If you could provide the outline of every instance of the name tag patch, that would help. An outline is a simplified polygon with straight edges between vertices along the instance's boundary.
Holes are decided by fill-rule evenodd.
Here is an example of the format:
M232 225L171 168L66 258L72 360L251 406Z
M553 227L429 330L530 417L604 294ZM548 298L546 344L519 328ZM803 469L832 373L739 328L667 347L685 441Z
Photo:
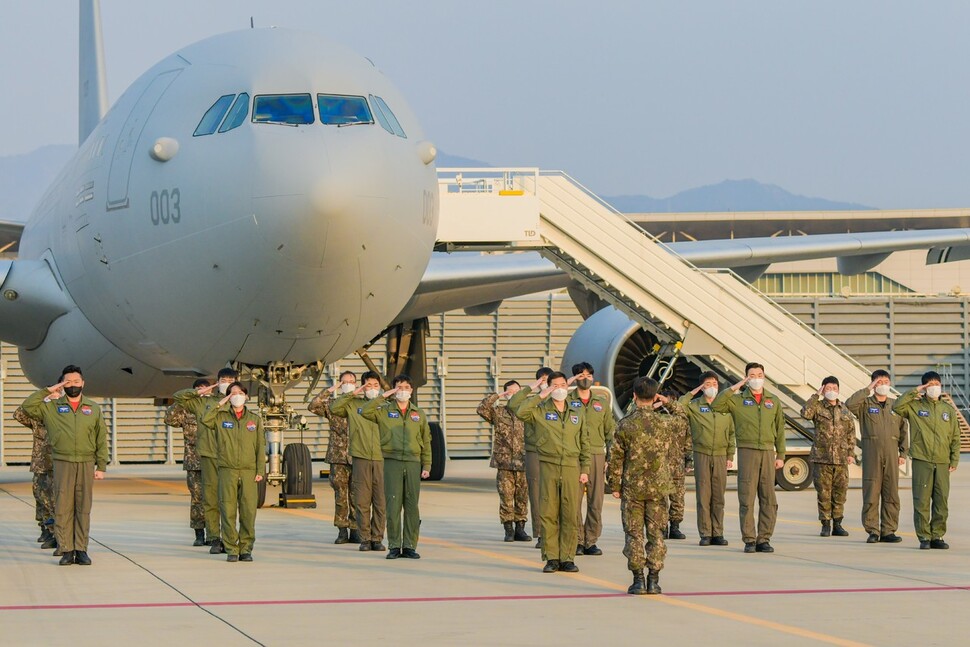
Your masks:
M246 426L247 430L253 432L251 431L256 431L257 426L255 422L251 421L249 421Z
M742 401L743 406L754 406L756 402L752 399L743 399L743 403Z
M71 408L69 406L63 405L59 405L57 408L57 412L60 413L69 413L71 412Z
M570 418L570 422L573 424L579 424L579 417L575 415L571 415Z
M918 414L919 417L930 417L930 412L925 410L918 410L917 414Z
M545 415L545 419L551 421L555 421L559 420L558 414L556 413L546 413Z
M388 413L388 418L392 418L395 419L400 418L400 412L390 411Z
M82 414L86 415L90 415L92 414L92 410L90 406L85 405L80 408Z
M410 415L411 420L415 422L420 422L420 414L416 413L417 412L412 412Z
M222 423L222 428L227 429L233 429L234 427L234 422L225 421L223 422Z
M571 401L570 403L570 407L573 408L578 408L582 407L582 402L580 401Z
M711 409L709 406L705 405L701 405L699 408L700 413L711 413Z
M880 413L881 409L878 407L869 407L868 409L868 413L872 414L876 414Z
M601 412L603 409L602 405L598 402L594 402L592 405L593 410L597 412Z

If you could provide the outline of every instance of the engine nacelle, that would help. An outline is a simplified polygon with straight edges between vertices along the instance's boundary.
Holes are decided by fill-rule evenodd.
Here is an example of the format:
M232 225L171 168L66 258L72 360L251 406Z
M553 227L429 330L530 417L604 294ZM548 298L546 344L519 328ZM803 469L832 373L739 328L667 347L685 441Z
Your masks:
M573 364L585 361L593 366L596 380L615 394L614 411L618 417L624 416L627 407L632 399L633 382L639 377L646 375L656 359L655 347L658 342L657 338L614 307L607 307L598 311L588 318L573 335L564 352L561 369L570 376ZM670 388L681 394L694 388L698 383L701 369L683 357L678 357L663 388Z

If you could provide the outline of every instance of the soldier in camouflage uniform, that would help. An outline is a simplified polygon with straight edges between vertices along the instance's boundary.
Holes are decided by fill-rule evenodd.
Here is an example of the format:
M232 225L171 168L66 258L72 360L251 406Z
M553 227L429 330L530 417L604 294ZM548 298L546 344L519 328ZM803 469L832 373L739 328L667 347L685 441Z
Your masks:
M690 431L689 420L678 416L671 423L674 436L671 444L669 461L671 470L671 477L673 489L668 498L668 510L669 528L665 530L665 538L680 540L687 537L679 528L685 517L685 505L687 461L692 457L692 444ZM670 391L664 391L663 396L671 400L676 400L677 394Z
M32 488L35 501L35 517L41 530L41 534L38 539L44 549L56 548L56 540L53 533L54 513L54 487L52 451L47 438L47 432L42 422L28 416L22 407L18 407L13 414L13 418L24 426L31 429L33 438L31 464L29 469L33 473Z
M817 492L819 519L822 525L820 536L847 536L848 532L841 526L848 485L848 464L854 463L855 435L854 417L839 398L839 381L835 376L825 377L818 393L811 396L802 408L801 415L815 424L815 435L809 458L813 465L814 481Z
M326 460L330 465L329 481L334 492L335 507L334 524L338 529L338 536L333 543L338 544L350 543L360 544L360 536L357 530L356 513L352 506L351 486L352 460L349 451L349 423L347 418L334 415L329 408L334 394L338 389L341 395L351 393L356 389L356 375L350 371L344 371L340 376L338 382L313 399L308 406L309 411L317 415L327 418L329 425L329 436Z
M525 532L524 528L528 513L528 487L525 470L524 425L507 407L507 401L521 388L517 381L512 380L503 385L504 392L486 396L477 408L478 415L493 426L492 448L490 466L497 469L496 484L500 499L499 517L505 531L504 541L531 541L531 537ZM506 403L499 404L500 398L506 398Z
M621 498L621 513L626 539L623 554L628 558L628 567L633 573L633 583L627 591L631 594L660 594L659 573L663 566L666 549L663 536L667 523L667 497L672 490L669 458L677 424L687 424L686 413L682 405L659 394L657 381L650 378L639 378L634 385L634 397L637 410L619 422L611 450L606 478L615 498ZM659 414L655 408L665 406L672 415ZM648 579L644 581L643 565L649 568ZM643 539L646 525L646 543Z
M180 404L175 403L166 410L164 421L168 427L182 428L183 438L183 469L186 473L186 481L190 496L190 527L195 531L195 539L192 546L204 546L212 543L205 540L205 512L203 500L202 473L201 460L196 446L198 431L198 422L195 415L190 412ZM205 379L198 379L193 384L193 389L202 386L209 386L209 381Z

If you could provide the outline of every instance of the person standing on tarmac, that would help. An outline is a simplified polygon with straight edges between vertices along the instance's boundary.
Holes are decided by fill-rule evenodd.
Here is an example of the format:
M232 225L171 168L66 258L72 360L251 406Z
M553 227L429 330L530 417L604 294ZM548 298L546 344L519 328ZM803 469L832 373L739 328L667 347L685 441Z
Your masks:
M167 409L164 418L165 424L170 427L181 428L183 433L183 469L186 473L186 481L190 496L190 528L194 529L195 537L193 546L206 546L205 531L205 512L203 500L201 461L197 450L198 422L195 416L182 405L175 403ZM209 381L205 379L198 379L193 384L193 389L210 385Z
M356 516L353 511L351 491L352 460L349 450L349 427L348 418L334 415L330 408L334 394L338 391L343 395L353 393L356 388L356 375L351 371L345 371L340 374L337 383L322 392L309 403L308 410L316 415L327 418L329 427L328 447L325 459L330 466L329 481L334 492L335 510L333 523L338 529L338 536L333 543L338 544L352 543L360 545L360 536L357 529Z
M575 378L568 380L562 372L554 372L549 377L549 385L535 397L527 397L514 412L523 422L534 424L536 446L540 462L540 521L543 540L542 557L546 562L542 572L579 572L574 560L578 532L577 519L581 484L587 484L590 467L589 437L584 425L584 413L582 408L572 408L567 405L568 386ZM542 383L540 378L529 390L539 389Z
M43 549L57 548L53 531L54 521L54 484L52 455L46 429L41 421L28 416L22 407L18 407L12 417L22 425L32 430L32 452L29 470L32 474L32 492L35 502L35 518L42 532L37 540Z
M395 377L390 390L367 403L362 409L361 416L379 426L384 461L385 495L387 506L387 533L389 549L387 559L409 558L418 560L420 556L415 550L419 539L420 519L419 505L420 481L430 476L431 462L431 440L430 427L423 411L411 402L413 387L410 377L402 374ZM395 402L387 401L393 395Z
M216 437L221 529L221 536L227 555L227 562L253 562L252 554L255 538L255 522L258 505L258 482L262 480L265 473L266 441L260 416L246 407L249 391L237 380L229 385L227 395L205 413L202 422L216 431Z
M950 472L956 471L960 456L960 440L956 409L948 402L941 400L942 390L940 375L932 370L923 374L920 386L906 393L898 399L894 407L895 412L909 421L911 433L910 454L912 461L912 491L914 511L914 525L920 549L948 549L949 545L944 540L947 523Z
M775 551L769 543L776 523L778 504L775 496L775 471L783 466L785 454L785 440L784 419L780 401L770 393L764 390L765 374L763 365L753 362L746 365L746 377L727 390L718 394L711 406L715 412L731 414L735 424L739 468L738 477L739 514L745 553L771 553ZM756 495L759 506L757 529L754 520L754 506Z
M625 537L623 553L628 559L628 568L633 574L633 583L628 590L631 595L660 594L659 573L663 569L666 546L663 535L667 525L667 498L673 489L669 462L670 446L674 444L674 427L678 419L686 419L685 407L659 394L659 383L651 378L641 377L634 382L633 392L636 410L620 421L611 450L608 468L608 482L614 497L621 499L621 514ZM656 409L665 405L674 415L662 415ZM644 566L648 567L648 578L644 581Z
M198 423L198 432L196 442L197 450L200 456L206 535L206 541L210 546L210 554L222 554L226 552L221 539L221 528L216 436L216 431L204 422L206 413L217 405L221 396L226 396L229 385L238 379L238 372L228 367L218 371L216 384L178 391L173 396L176 403L181 405L190 413L195 416ZM217 389L219 395L212 393Z
M507 402L521 387L514 379L503 384L503 392L487 395L475 410L481 418L493 426L490 467L496 468L496 485L500 501L499 516L505 532L504 542L531 541L531 537L525 532L524 528L528 513L528 488L525 470L524 425L507 407ZM504 398L506 402L499 405L499 400Z
M351 457L351 492L356 523L360 537L359 551L377 551L382 552L387 549L382 542L386 521L386 504L384 486L384 465L379 427L374 423L360 415L367 403L381 395L380 377L376 372L368 371L361 376L362 384L349 394L342 395L330 403L330 414L348 420L349 453Z
M842 527L848 484L848 464L854 463L855 437L855 425L851 412L839 399L839 381L834 375L824 378L818 392L812 395L802 408L801 415L815 425L815 433L809 459L813 466L819 519L821 523L820 536L848 536L848 532Z
M898 485L899 467L905 464L905 456L908 448L906 420L893 411L896 400L890 397L891 387L890 373L882 369L872 372L870 386L856 392L844 404L859 420L862 442L863 497L862 522L868 535L867 543L898 543L903 539L894 533L898 527L900 504Z
M736 447L734 420L728 413L716 413L711 405L718 392L719 384L716 374L709 371L700 375L701 383L694 389L680 398L679 402L684 408L689 420L693 452L697 525L700 536L699 546L725 546L729 544L724 536L723 523L727 470L733 467L733 458ZM699 399L692 399L702 391L704 396Z
M673 441L670 446L670 452L669 459L673 489L668 498L668 518L669 526L664 533L665 538L679 540L687 538L680 528L685 516L686 480L688 461L692 459L690 427L686 415L677 419L672 423ZM660 393L668 400L676 400L677 394L671 390L665 390ZM666 412L667 408L661 407L660 412Z
M539 502L540 496L539 477L540 463L535 441L535 426L530 422L524 421L525 470L528 488L531 517L532 535L538 539L534 548L540 549L543 543L541 535L541 526L539 518ZM532 389L523 388L510 398L507 406L509 411L515 412L523 403L527 397L538 398L538 392L533 393ZM553 370L548 367L542 367L535 372L538 388L544 388Z
M47 429L52 452L55 487L55 533L58 549L62 554L59 565L91 565L92 561L87 553L93 490L93 480L103 480L108 458L107 433L99 405L82 394L84 383L81 369L73 364L64 368L58 384L36 391L20 405L28 416L41 421Z
M578 541L576 555L602 555L602 551L596 544L602 532L602 512L605 489L605 472L607 447L612 443L616 425L612 410L613 396L607 387L593 387L594 371L593 366L586 361L572 366L572 373L575 379L576 389L570 398L569 408L582 408L584 413L584 425L589 437L591 460L589 475L589 481L584 488L587 507L585 523L582 517L582 488L577 512L578 518Z

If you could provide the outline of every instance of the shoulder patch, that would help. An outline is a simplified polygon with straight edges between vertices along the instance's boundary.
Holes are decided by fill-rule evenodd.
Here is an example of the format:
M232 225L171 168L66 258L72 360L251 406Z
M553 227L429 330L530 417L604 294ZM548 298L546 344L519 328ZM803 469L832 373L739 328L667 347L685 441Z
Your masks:
M222 428L226 429L230 429L234 428L234 423L230 421L223 421L222 424Z

